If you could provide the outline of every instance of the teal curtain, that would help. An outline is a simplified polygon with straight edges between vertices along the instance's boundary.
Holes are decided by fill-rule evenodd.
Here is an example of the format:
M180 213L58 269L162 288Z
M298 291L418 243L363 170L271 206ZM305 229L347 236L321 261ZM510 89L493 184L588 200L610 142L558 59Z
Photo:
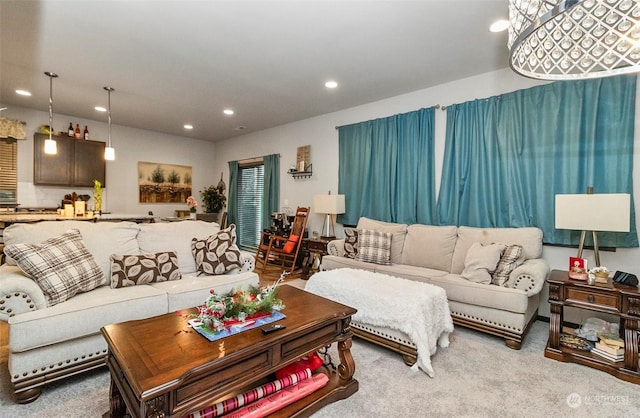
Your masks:
M434 140L434 123L435 109L431 107L411 112L345 126L339 128L339 193L345 195L346 213L338 216L338 222L348 225L355 225L361 216L390 222L431 224L435 221Z
M238 161L228 161L229 171L229 179L228 198L227 202L228 220L228 225L233 224L238 224L238 175L239 165Z
M437 206L437 217L440 224L463 225L483 227L511 227L536 226L543 229L545 243L576 245L580 231L555 230L555 194L586 193L587 186L594 186L596 193L633 193L632 177L636 83L636 76L620 76L592 80L558 82L484 99L448 106L445 150L442 179ZM632 203L630 233L598 233L600 246L621 247L638 247L635 219L635 211Z
M280 167L279 162L280 158L278 154L263 156L264 166L264 187L263 196L262 219L262 225L271 225L271 214L279 210Z

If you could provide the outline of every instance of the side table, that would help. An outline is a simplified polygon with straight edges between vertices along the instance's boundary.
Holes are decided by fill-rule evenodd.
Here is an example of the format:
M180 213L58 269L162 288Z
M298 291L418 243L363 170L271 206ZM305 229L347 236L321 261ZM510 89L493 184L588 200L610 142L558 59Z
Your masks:
M307 261L303 263L302 270L302 279L306 280L313 274L319 271L321 263L322 257L328 254L327 249L327 244L335 238L306 238L302 240L303 259Z
M583 281L569 279L567 271L553 270L547 279L549 285L550 323L549 338L545 352L545 356L559 361L577 363L604 371L616 377L629 382L640 384L640 378L638 350L638 321L640 321L640 292L637 287L613 283L610 278L607 283L590 285ZM625 341L624 361L620 362L609 361L589 352L571 348L560 345L560 336L563 325L563 310L567 306L605 313L617 316L620 321L620 335Z

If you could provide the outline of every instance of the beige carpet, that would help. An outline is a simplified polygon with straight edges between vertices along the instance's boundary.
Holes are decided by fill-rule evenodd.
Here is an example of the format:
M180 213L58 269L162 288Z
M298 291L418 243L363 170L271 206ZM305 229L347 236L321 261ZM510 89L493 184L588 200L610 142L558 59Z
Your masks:
M543 353L548 333L548 323L539 321L534 325L521 351L508 349L500 339L457 326L450 338L450 347L438 350L431 358L436 377L432 378L421 372L412 372L403 362L400 356L360 340L354 340L352 351L356 364L355 378L360 382L360 390L350 398L330 405L315 414L313 418L340 417L420 417L424 416L449 417L623 417L640 416L640 386L624 382L605 373L579 365L563 363L544 358ZM7 384L9 379L5 363L0 365L0 418L45 417L99 417L108 410L109 377L106 369L76 377L57 384L46 386L41 397L31 404L17 405L12 402ZM332 360L338 361L335 351Z

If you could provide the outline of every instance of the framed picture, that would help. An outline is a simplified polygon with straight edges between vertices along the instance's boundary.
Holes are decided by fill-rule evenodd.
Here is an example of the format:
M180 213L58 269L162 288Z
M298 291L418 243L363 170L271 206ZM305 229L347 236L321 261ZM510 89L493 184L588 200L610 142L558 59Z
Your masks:
M139 203L185 203L188 196L192 195L192 167L173 164L146 162L139 161L138 166Z
M569 257L569 278L573 279L582 280L587 280L588 278L587 259L575 257Z

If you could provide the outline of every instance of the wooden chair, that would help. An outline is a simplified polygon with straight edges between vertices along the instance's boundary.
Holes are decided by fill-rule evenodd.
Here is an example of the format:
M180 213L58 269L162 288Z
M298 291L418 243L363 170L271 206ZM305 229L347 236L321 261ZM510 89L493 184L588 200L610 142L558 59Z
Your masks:
M296 267L296 264L307 222L310 208L306 207L297 207L289 238L274 234L270 232L262 232L256 255L256 266L255 270L260 273L261 277L270 277L278 278L285 270L292 274Z

